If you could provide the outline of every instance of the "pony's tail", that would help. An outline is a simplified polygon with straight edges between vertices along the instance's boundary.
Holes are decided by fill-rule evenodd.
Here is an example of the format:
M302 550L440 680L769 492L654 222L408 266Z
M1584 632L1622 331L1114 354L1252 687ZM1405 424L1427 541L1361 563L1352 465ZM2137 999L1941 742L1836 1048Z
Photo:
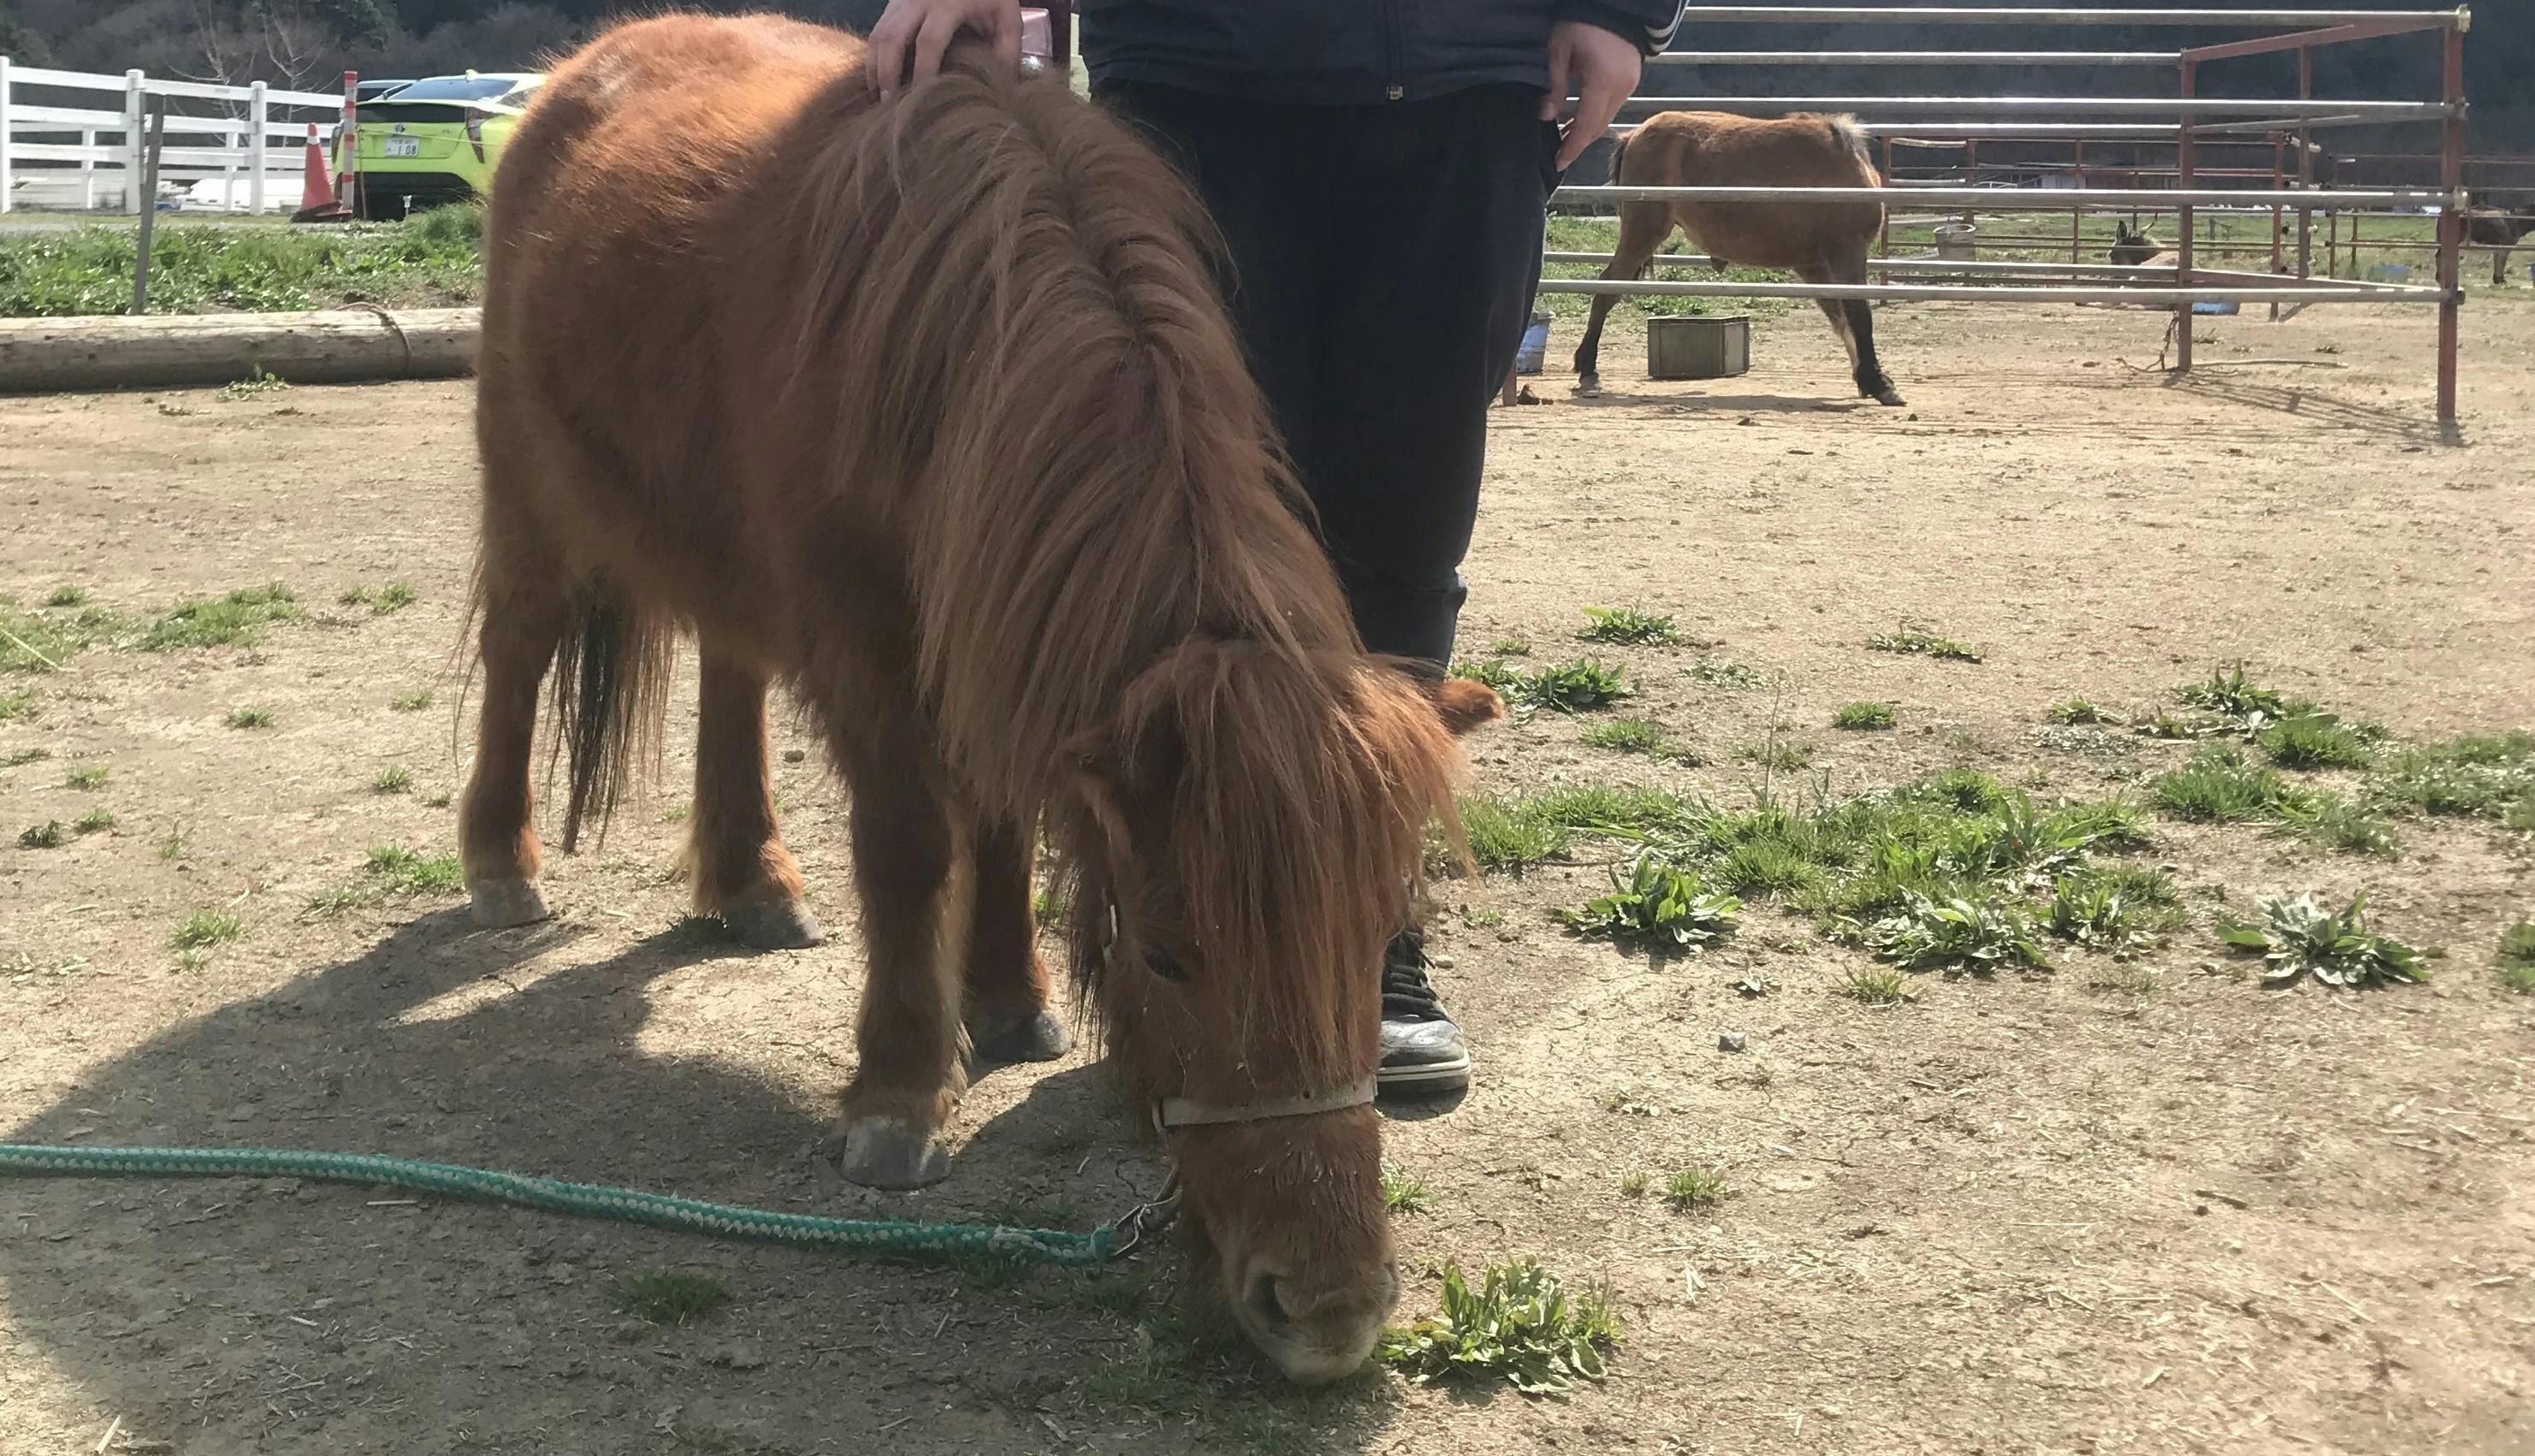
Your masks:
M1635 132L1614 134L1607 172L1607 180L1610 185L1620 185L1622 181L1622 164L1626 149Z
M673 623L642 611L623 595L595 585L585 589L575 599L572 619L556 650L551 679L557 749L567 758L569 790L561 847L574 852L584 819L594 815L602 842L605 823L626 792L657 764L675 643Z

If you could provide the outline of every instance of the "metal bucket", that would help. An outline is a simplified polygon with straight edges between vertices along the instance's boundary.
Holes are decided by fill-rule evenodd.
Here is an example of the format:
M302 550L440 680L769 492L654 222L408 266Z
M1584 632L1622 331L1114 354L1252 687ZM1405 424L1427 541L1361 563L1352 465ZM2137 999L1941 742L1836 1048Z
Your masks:
M1653 317L1647 320L1648 378L1659 380L1712 379L1739 376L1748 372L1750 357L1750 316L1718 316Z
M1975 259L1975 225L1968 222L1938 223L1934 229L1936 255L1939 259L1963 261Z
M1514 370L1518 375L1539 375L1544 365L1552 315L1537 312L1532 315L1519 342Z

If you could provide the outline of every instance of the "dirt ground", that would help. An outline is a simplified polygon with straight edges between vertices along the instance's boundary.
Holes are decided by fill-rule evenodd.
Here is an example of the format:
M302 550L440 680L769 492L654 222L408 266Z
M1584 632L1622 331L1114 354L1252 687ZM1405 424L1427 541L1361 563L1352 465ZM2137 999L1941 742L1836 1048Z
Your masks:
M2528 846L2481 825L2406 821L2400 862L2340 857L2254 830L2160 824L2154 850L2191 892L2193 924L2131 966L2068 951L2053 976L1918 984L1916 1002L1874 1010L1829 991L1865 960L1766 905L1719 951L1663 964L1571 938L1545 915L1600 887L1595 862L1443 883L1434 927L1445 994L1477 1044L1478 1084L1456 1108L1390 1123L1389 1154L1430 1186L1432 1208L1400 1219L1410 1314L1434 1307L1434 1264L1532 1252L1572 1280L1610 1279L1628 1326L1609 1380L1559 1402L1415 1389L1387 1374L1300 1397L1204 1341L1168 1258L1098 1276L883 1266L338 1186L268 1182L14 1183L0 1190L0 1452L2506 1452L2535 1450L2535 1001L2504 992L2489 965L2499 928L2535 911ZM829 1098L849 1071L858 966L839 794L795 727L778 729L787 833L835 940L821 949L752 956L672 934L689 707L673 716L670 783L593 852L552 863L549 926L481 934L451 896L309 913L381 844L448 853L464 750L453 663L471 539L472 453L466 386L0 399L0 587L26 606L64 584L138 619L188 596L279 579L311 610L253 648L85 651L61 673L0 681L35 709L1 726L0 768L0 828L111 811L117 823L47 850L0 844L0 1141L309 1146L399 1153L800 1211L1072 1224L1112 1216L1160 1174L1092 1066L997 1072L967 1099L951 1181L914 1196L857 1191L825 1159ZM2469 311L2462 444L2429 423L2430 319L2391 309L2203 321L2202 373L2177 386L2150 372L2158 321L2103 309L1891 309L1881 332L1907 409L1849 403L1835 344L1810 313L1769 322L1744 379L1651 386L1635 331L1606 345L1606 397L1576 402L1562 372L1532 383L1546 404L1499 412L1463 637L1571 656L1581 605L1671 611L1706 647L1604 649L1709 767L1657 766L1580 746L1577 721L1546 714L1474 743L1481 788L1626 780L1744 802L1756 773L1731 753L1787 721L1836 794L1967 763L2037 792L2099 795L2173 762L2182 746L2043 722L2057 698L2137 709L2223 662L2413 737L2535 726L2535 309L2496 304ZM2387 933L2447 949L2430 986L2358 996L2264 991L2210 930L2260 892L2365 888ZM649 1325L618 1309L619 1281L669 1268L717 1280L728 1303L689 1329ZM1621 1173L1720 1167L1734 1196L1689 1215L1619 1191ZM1977 666L1864 650L1905 618L1984 649ZM180 967L170 932L203 907L235 913L245 936ZM1856 698L1897 703L1898 732L1833 734L1830 708ZM1751 689L1702 686L1682 670L1704 656L1756 668ZM385 616L336 597L394 580L419 599ZM1728 988L1756 968L1779 989L1754 1001Z

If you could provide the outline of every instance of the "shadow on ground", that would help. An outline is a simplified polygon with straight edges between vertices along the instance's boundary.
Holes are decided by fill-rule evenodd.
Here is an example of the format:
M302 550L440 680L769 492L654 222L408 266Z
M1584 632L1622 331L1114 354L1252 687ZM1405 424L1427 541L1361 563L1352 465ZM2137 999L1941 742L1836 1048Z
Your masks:
M1095 1430L1108 1450L1359 1449L1388 1424L1393 1388L1378 1376L1306 1397L1285 1389L1239 1346L1223 1344L1169 1254L1090 1273L990 1264L884 1264L355 1187L278 1180L63 1180L13 1183L0 1207L0 1282L19 1360L50 1360L94 1402L94 1427L180 1453L368 1448L401 1451L857 1451L885 1432L894 1451L1074 1451ZM922 1194L889 1197L846 1185L827 1160L827 1108L750 1067L746 1045L713 1057L658 1057L642 1045L650 983L731 949L667 934L589 959L569 924L485 934L453 909L397 928L360 954L182 1025L55 1094L51 1109L0 1135L25 1143L279 1146L383 1152L833 1216L1088 1224L1120 1211L1160 1175L1095 1068L1059 1071L972 1133L950 1183ZM713 1281L727 1302L690 1329L649 1324L620 1307L625 1279L670 1269Z

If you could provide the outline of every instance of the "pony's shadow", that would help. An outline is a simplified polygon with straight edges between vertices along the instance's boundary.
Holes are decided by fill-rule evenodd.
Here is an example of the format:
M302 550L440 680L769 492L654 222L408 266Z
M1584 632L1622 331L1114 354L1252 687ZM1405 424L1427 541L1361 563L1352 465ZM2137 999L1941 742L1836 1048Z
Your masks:
M1149 1418L1074 1399L1086 1374L1133 1355L1114 1290L1176 1282L1177 1260L1149 1259L1128 1274L1041 1270L1013 1285L936 1266L884 1264L471 1204L272 1180L13 1180L0 1208L0 1290L18 1339L133 1439L177 1439L179 1449L438 1448L445 1420L472 1430L486 1449L544 1449L567 1414L581 1449L657 1449L670 1426L734 1449L860 1449L897 1426L934 1426L1015 1451L1059 1450L1041 1414L1072 1431L1106 1425L1130 1451ZM0 1138L19 1143L279 1146L380 1152L844 1217L964 1220L1072 1202L1081 1228L1121 1211L1159 1183L1104 1078L1087 1066L1045 1076L972 1134L949 1184L911 1196L855 1190L821 1154L831 1122L825 1096L750 1068L747 1028L711 1052L654 1050L646 1034L660 978L687 970L680 994L711 998L712 976L750 974L729 947L672 933L595 954L569 924L487 934L452 909L395 928L362 952L199 1017L89 1068ZM662 1266L706 1271L731 1295L726 1308L693 1330L651 1327L617 1311L619 1281ZM1330 1415L1323 1429L1345 1447L1381 1426L1375 1394Z

